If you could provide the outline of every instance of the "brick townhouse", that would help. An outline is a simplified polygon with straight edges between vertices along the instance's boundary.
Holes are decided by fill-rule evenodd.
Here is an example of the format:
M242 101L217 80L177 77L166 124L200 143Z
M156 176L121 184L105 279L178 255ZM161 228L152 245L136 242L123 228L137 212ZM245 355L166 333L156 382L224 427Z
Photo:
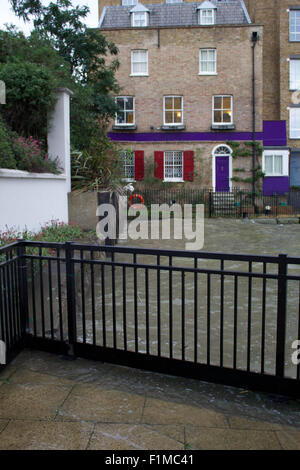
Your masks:
M286 77L286 91L278 75L289 75L289 67L297 57L296 51L289 52L289 57L278 59L279 49L288 52L291 39L287 37L290 27L291 18L298 11L295 6L287 13L279 1L239 0L207 0L200 2L165 0L143 0L142 4L134 0L99 0L99 28L104 35L118 46L120 67L116 75L122 89L116 100L120 109L108 130L111 139L121 144L124 149L124 172L126 178L142 182L147 171L152 171L155 177L164 182L173 182L178 188L184 184L194 188L209 187L221 192L229 192L234 186L250 188L249 183L235 182L237 176L243 178L251 176L254 163L253 157L233 158L231 142L249 142L255 137L265 148L261 163L266 175L263 182L264 194L287 192L289 185L289 147L292 141L286 134L291 131L286 123L289 118L294 123L300 109L290 103L289 76ZM284 13L286 36L280 29ZM270 45L270 36L276 36L275 44ZM264 7L270 2L270 12ZM297 62L293 77L297 75ZM279 60L283 70L278 70Z

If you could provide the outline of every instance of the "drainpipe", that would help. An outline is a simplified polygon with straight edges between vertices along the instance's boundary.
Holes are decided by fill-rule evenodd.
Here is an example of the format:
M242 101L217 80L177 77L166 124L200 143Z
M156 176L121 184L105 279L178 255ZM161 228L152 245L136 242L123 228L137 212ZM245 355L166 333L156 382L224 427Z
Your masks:
M254 144L255 140L256 128L256 112L255 99L256 101L255 92L255 47L259 37L258 33L256 31L252 33L252 38L251 36L252 44L252 140L253 144L252 149L252 201L255 212L256 212L255 201L255 189L256 191L255 181L256 171L255 173L256 157L256 148Z

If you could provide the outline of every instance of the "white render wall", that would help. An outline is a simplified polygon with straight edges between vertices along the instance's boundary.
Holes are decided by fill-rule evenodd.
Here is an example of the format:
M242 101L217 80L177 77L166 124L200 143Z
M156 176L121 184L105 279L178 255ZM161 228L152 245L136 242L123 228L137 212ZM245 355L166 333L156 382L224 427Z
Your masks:
M48 153L50 158L54 159L58 156L62 174L29 173L24 171L4 169L0 169L0 231L11 229L22 230L26 228L31 231L39 231L42 225L54 219L68 223L68 194L71 190L70 153L70 97L73 93L65 88L57 89L57 103L50 121L50 129L48 135Z
M17 230L22 230L26 228L31 231L38 231L43 224L54 219L59 219L59 221L68 222L68 212L67 181L65 175L60 175L29 173L24 171L0 169L0 231L5 231L9 228L13 228Z

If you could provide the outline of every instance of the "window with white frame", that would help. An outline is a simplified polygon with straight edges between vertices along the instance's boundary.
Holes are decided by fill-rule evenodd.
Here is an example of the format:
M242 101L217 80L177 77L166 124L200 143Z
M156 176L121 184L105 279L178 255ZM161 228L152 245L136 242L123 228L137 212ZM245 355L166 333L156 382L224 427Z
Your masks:
M166 0L166 3L181 3L184 1L182 0Z
M289 170L288 171L289 165L289 154L288 150L265 150L263 154L263 171L266 177L281 176L288 176Z
M134 97L130 96L120 96L115 98L115 101L119 108L119 111L117 111L115 120L115 124L118 125L124 126L133 125L135 124L135 102Z
M164 181L183 181L183 152L179 151L165 151L164 154Z
M122 151L121 154L121 162L123 166L123 175L124 179L128 180L133 181L135 177L135 156L133 151Z
M132 27L144 27L148 26L148 22L149 14L148 12L133 12L131 16L131 23Z
M138 1L139 0L122 0L122 6L133 6L137 5Z
M182 96L165 96L164 99L164 125L179 125L183 124L183 100Z
M232 96L228 95L218 95L213 97L213 107L212 111L213 117L212 115L213 124L224 125L232 124L233 122L232 118L233 116L232 108L233 106L232 100Z
M198 12L198 21L200 25L211 25L215 24L215 14L214 9L199 9Z
M298 108L290 108L290 123L289 121L290 127L290 138L293 139L300 139L300 108L296 107Z
M290 59L290 90L296 90L300 89L300 59Z
M290 10L289 15L289 37L290 41L295 42L300 41L300 10Z
M148 50L132 50L131 53L131 75L139 76L143 76L148 75Z
M199 74L206 75L216 74L217 71L216 66L216 49L200 49L199 56Z

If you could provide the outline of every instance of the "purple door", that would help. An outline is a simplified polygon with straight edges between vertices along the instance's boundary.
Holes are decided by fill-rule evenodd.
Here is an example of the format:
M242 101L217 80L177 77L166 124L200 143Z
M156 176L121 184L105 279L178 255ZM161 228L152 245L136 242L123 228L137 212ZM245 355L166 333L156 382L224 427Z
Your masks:
M216 173L216 191L219 192L229 192L229 158L226 156L215 157Z

